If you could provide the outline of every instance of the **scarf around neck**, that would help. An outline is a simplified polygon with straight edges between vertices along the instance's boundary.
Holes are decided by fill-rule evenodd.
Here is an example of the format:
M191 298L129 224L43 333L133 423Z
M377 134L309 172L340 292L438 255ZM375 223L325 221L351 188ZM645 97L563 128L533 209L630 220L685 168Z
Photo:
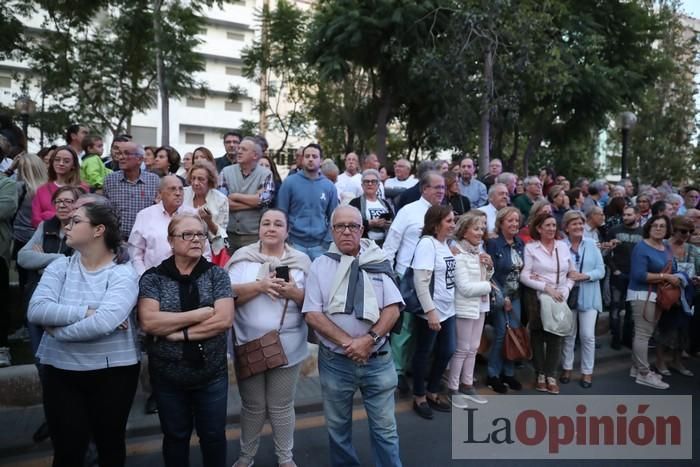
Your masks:
M266 277L279 266L287 266L291 269L296 269L301 270L304 274L308 273L311 262L307 255L296 250L285 244L284 249L284 254L282 258L266 255L261 252L261 243L259 241L248 246L238 249L223 268L229 272L235 264L245 261L261 264L256 280L260 280Z
M374 241L367 239L361 239L361 254L357 257L342 254L334 243L331 244L329 250L325 255L339 263L330 291L330 300L328 308L328 314L342 313L347 314L354 314L357 319L366 320L374 324L379 320L380 312L372 281L368 274L374 273L385 274L395 281L394 274L390 264L382 250Z

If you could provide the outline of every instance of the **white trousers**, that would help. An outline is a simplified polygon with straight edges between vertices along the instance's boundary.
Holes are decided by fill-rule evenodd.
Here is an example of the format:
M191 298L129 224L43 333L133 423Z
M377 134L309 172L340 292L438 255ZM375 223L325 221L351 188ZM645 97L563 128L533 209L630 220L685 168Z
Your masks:
M598 314L596 310L591 309L586 311L572 310L574 316L572 333L564 338L564 342L562 348L562 366L564 370L572 370L574 361L574 349L577 332L579 337L581 353L581 373L587 375L592 374L594 365L595 353L595 327L597 315Z

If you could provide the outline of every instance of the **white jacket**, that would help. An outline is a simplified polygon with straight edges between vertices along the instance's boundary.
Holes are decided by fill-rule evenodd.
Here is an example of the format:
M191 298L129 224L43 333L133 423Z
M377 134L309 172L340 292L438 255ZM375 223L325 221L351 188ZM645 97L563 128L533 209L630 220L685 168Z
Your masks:
M482 266L480 262L479 255L475 255L466 251L461 245L457 244L459 252L455 257L456 261L455 282L456 282L455 299L455 309L457 318L479 319L480 315L480 311L481 297L490 293L491 285L489 281L493 273L493 270L486 270L486 280L482 280Z

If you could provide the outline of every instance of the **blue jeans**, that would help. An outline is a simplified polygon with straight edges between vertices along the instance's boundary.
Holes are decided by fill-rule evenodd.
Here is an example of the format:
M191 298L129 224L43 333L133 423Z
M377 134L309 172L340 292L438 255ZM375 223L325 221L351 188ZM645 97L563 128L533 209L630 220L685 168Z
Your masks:
M494 330L494 341L492 344L488 358L488 377L500 377L502 372L504 376L514 376L514 362L505 359L503 355L503 346L506 330L506 313L502 310L490 312L492 325ZM510 327L514 329L520 328L521 322L521 301L518 299L512 301L512 310L508 313Z
M328 251L329 245L325 241L322 244L314 246L303 246L292 242L292 247L301 252L306 254L312 261L321 256Z
M416 343L416 348L413 359L413 393L417 396L422 396L426 394L425 378L431 353L433 354L434 358L428 379L427 392L438 393L440 388L440 383L444 372L456 348L456 317L453 316L441 322L441 331L432 331L428 326L427 320L419 317L415 319Z
M319 373L324 402L324 411L329 437L331 466L361 466L352 442L352 419L353 397L356 390L360 389L368 419L375 466L402 466L399 455L399 440L394 410L394 393L397 383L397 377L393 363L389 345L383 346L382 351L387 351L387 354L370 358L366 364L356 363L343 355L335 353L320 345L319 350Z
M151 380L158 406L158 413L163 433L163 448L164 466L169 467L189 467L189 447L193 426L196 428L204 465L208 467L227 467L226 456L226 441L225 430L227 410L228 378L224 376L200 387L194 388L180 388L153 378Z

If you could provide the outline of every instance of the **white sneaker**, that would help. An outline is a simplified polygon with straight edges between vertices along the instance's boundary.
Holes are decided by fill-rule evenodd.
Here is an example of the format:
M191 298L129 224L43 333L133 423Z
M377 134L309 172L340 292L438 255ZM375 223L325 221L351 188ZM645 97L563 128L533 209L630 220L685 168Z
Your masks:
M469 388L462 386L460 386L459 392L464 395L464 397L478 404L485 404L489 401L483 397L478 394L473 386Z
M11 366L11 360L10 349L7 347L0 347L0 367L4 367Z
M457 391L450 390L449 398L453 406L458 409L464 409L468 408L467 397Z
M637 375L635 381L638 384L648 386L657 389L667 389L671 386L669 384L664 382L659 375L650 371L646 375L639 373Z
M638 374L638 370L636 366L632 366L630 369L629 376L632 378L636 378Z

